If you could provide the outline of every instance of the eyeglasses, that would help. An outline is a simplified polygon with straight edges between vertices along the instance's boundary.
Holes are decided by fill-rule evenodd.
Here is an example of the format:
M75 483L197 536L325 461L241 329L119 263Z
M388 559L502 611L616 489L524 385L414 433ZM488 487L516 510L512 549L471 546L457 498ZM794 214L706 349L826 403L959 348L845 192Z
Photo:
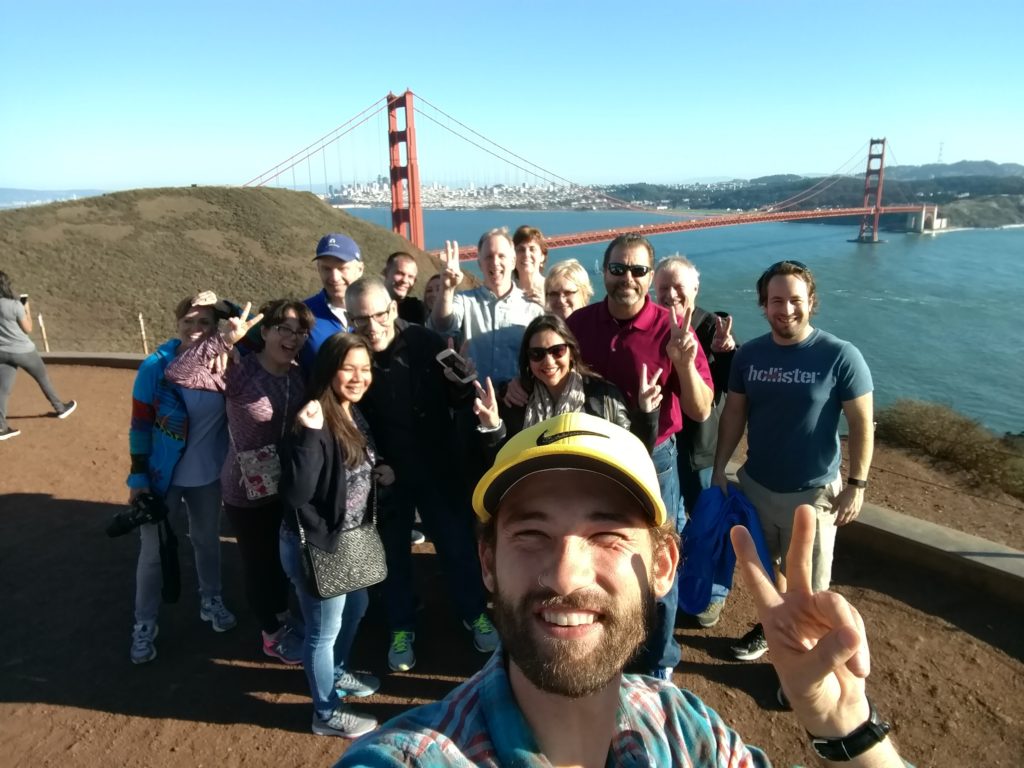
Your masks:
M628 271L634 279L639 279L647 275L653 268L643 265L630 265L614 262L607 264L607 270L612 276L619 277L624 276Z
M390 304L386 309L369 315L359 316L350 316L350 320L353 325L361 327L365 327L369 326L371 321L381 326L386 321L391 310Z
M565 356L568 351L568 344L564 343L560 343L549 347L528 347L527 354L530 360L534 362L542 362L549 354L556 360Z
M303 329L296 330L289 326L284 324L280 324L273 327L276 332L283 337L288 339L295 338L305 341L310 336L309 332Z
M555 290L547 292L546 295L548 299L562 298L563 299L569 298L576 295L579 291L575 289L573 290L565 290L559 291Z

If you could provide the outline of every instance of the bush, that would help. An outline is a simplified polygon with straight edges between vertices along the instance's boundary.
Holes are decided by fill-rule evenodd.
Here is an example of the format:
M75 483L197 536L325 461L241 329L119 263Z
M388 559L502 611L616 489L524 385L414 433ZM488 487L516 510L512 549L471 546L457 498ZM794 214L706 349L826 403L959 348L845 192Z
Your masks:
M1018 498L1024 499L1024 445L1020 435L1007 435L1001 438L985 428L977 422L943 405L911 400L899 400L877 413L876 437L884 442L927 456L964 471L979 485L993 485Z

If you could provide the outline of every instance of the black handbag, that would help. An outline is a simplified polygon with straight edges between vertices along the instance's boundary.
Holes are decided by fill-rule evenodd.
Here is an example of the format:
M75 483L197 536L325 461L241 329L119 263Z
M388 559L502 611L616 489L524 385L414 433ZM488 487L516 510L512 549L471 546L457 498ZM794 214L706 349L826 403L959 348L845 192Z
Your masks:
M383 546L376 527L376 482L371 489L370 518L357 527L341 531L337 537L337 545L334 552L326 551L307 541L296 509L296 518L302 553L302 561L308 587L313 594L323 599L331 598L377 584L387 577L387 569Z

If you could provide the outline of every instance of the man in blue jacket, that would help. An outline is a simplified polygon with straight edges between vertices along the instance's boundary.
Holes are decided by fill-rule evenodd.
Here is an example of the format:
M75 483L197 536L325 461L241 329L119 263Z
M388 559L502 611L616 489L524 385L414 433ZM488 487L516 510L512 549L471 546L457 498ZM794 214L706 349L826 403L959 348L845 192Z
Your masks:
M345 293L348 286L360 278L365 270L359 247L353 239L341 233L330 233L320 238L314 259L323 287L322 291L304 300L316 319L309 338L300 354L300 361L304 369L309 369L323 341L336 333L349 330L350 326L345 307Z

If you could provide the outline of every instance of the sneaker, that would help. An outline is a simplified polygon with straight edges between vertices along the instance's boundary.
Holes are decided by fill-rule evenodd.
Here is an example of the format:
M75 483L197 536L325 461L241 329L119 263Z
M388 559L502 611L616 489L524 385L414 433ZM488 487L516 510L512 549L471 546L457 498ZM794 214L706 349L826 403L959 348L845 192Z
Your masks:
M411 545L418 545L426 543L426 538L424 534L420 531L416 529L411 529Z
M151 624L143 622L134 624L130 652L130 658L133 664L141 664L149 662L156 658L157 654L155 646L155 640L158 634L158 627L156 623Z
M334 686L340 697L350 696L359 698L371 696L380 689L380 679L370 674L344 671L334 682Z
M768 645L762 626L759 622L734 645L730 648L737 659L747 661L755 660L763 656L768 649Z
M410 631L397 631L392 633L390 646L387 655L388 666L393 671L409 671L415 666L416 660L413 645L415 638L415 633Z
M200 616L201 620L211 622L213 630L217 632L224 632L234 628L237 624L236 618L225 606L220 596L217 596L201 600Z
M708 605L706 609L695 616L700 626L704 628L709 628L714 626L719 622L724 605L724 600L713 600Z
M6 440L17 436L21 434L20 430L15 429L11 427L7 427L0 431L0 441Z
M377 720L371 716L353 711L343 706L337 708L328 720L321 720L315 713L312 720L312 732L317 735L330 736L338 736L344 738L353 739L370 732L377 727Z
M270 634L263 632L263 651L265 655L277 659L285 664L292 665L302 664L302 640L297 637L288 626L282 626L277 632Z
M70 416L77 408L77 402L73 400L63 404L62 408L56 415L58 419L64 419Z
M789 711L792 709L789 701L780 685L777 689L777 693L776 697L779 704L784 710Z
M473 635L474 644L477 650L483 653L490 653L494 651L498 644L498 636L494 626L486 613L481 613L478 617L471 622L463 622L466 629L472 631Z
M674 667L658 667L653 669L649 672L649 676L653 677L657 679L671 683L673 682L673 677Z

